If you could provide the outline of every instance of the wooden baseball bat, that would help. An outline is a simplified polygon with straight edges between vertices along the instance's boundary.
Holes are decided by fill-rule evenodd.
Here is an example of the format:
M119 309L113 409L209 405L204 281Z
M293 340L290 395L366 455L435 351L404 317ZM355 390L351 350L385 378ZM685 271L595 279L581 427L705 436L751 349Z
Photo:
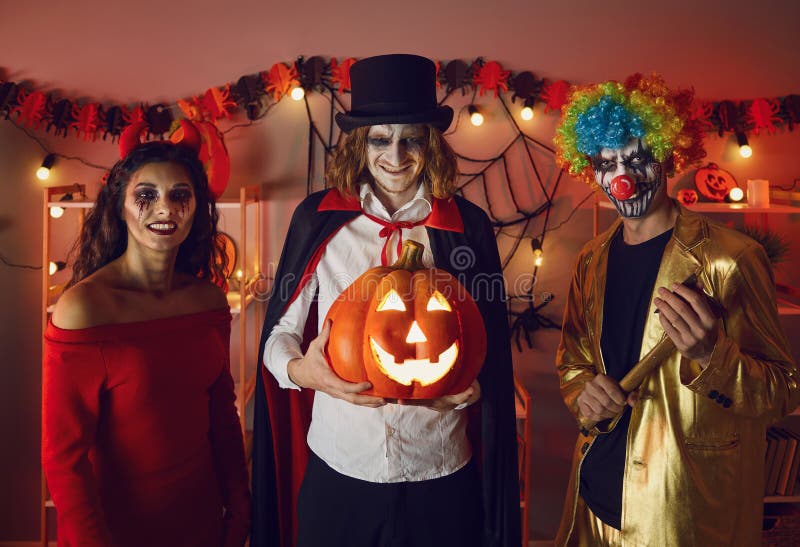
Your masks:
M631 369L619 382L620 387L626 395L639 387L644 379L664 361L668 358L675 349L674 342L667 335L655 346L637 363ZM580 418L581 432L586 433L597 425L597 422L584 418ZM681 283L688 287L694 288L697 283L697 274L693 274ZM718 307L714 301L706 295L706 299L715 315L719 316ZM613 427L620 416L611 419Z

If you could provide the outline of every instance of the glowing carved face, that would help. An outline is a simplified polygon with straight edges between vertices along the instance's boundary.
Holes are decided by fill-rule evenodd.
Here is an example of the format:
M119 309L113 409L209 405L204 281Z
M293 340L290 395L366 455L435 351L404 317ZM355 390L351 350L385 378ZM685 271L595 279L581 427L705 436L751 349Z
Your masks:
M363 393L389 398L406 399L431 399L464 391L478 375L486 353L486 333L478 306L463 286L447 270L425 268L421 261L423 246L406 239L401 256L393 266L370 269L357 279L337 298L328 311L327 318L332 321L331 332L326 351L332 369L341 378L350 382L370 382L373 387Z
M453 342L448 348L438 354L436 361L432 362L430 358L406 358L398 363L396 357L380 345L373 336L368 336L370 347L373 357L380 370L388 377L406 386L410 386L415 381L424 386L430 385L440 380L451 370L457 359L459 350L457 341ZM376 312L398 311L407 312L406 304L395 290L391 289L383 298L377 307ZM428 300L425 311L434 313L439 312L451 313L452 309L446 299L439 291L435 291ZM429 341L416 320L412 320L405 338L405 344L427 345Z
M659 195L659 191L665 187L665 175L661 165L639 139L632 138L624 148L614 150L607 148L601 149L600 153L592 158L596 181L622 216L628 218L639 218L645 216L650 206ZM614 184L623 179L630 181L635 187L629 192L622 194L614 191Z

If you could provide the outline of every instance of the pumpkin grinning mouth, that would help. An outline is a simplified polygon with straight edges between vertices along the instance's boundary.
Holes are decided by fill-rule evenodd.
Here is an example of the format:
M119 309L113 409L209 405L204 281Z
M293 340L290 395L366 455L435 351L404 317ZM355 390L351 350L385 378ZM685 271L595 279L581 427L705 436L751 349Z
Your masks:
M433 362L429 359L407 359L400 363L396 362L394 356L385 350L370 336L369 341L371 350L376 363L383 374L403 385L409 386L415 381L424 386L435 383L445 376L453 367L459 353L457 341L438 355L438 362Z

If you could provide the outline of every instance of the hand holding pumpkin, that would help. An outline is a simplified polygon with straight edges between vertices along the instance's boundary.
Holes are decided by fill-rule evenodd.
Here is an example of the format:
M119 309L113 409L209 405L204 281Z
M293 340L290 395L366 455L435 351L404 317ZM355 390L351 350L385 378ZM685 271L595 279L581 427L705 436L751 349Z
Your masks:
M339 378L331 369L325 355L325 347L329 339L331 327L331 320L326 320L320 333L310 344L305 355L301 358L291 360L288 364L288 373L291 380L298 386L323 392L333 397L345 400L351 403L376 408L386 404L384 398L366 395L360 395L360 393L373 387L369 382L351 383Z
M481 390L479 382L476 379L466 390L460 393L445 396L435 399L401 399L397 400L398 404L406 405L423 406L442 412L450 411L463 404L469 405L479 400L481 395Z

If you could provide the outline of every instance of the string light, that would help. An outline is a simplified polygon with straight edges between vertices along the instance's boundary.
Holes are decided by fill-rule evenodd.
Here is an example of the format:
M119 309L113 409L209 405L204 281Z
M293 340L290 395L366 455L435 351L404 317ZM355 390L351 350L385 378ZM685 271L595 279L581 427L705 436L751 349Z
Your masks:
M66 263L63 261L49 261L49 275L53 275L59 271L63 270L66 266Z
M737 132L736 134L737 142L739 146L739 151L740 155L744 158L748 158L752 156L752 150L749 145L748 140L746 136L743 132Z
M530 100L526 100L523 107L520 112L520 117L524 120L528 121L533 119L534 113L531 102Z
M468 106L468 112L470 116L470 120L473 125L477 127L482 125L484 121L484 116L479 112L477 108L473 103Z
M44 181L48 179L50 175L50 170L53 166L56 158L55 154L49 153L44 159L41 165L36 172L36 176L39 180Z
M300 101L304 98L305 92L303 88L298 86L293 88L290 93L292 99L296 101Z
M742 200L744 196L744 193L742 189L738 187L734 187L729 191L728 198L733 202L738 202Z
M541 240L538 238L533 238L531 241L531 246L533 254L534 262L534 266L538 268L542 265L543 261L543 253Z
M53 218L61 218L65 211L63 207L58 206L50 207L50 216ZM68 192L62 196L59 200L60 202L73 201L73 194Z

